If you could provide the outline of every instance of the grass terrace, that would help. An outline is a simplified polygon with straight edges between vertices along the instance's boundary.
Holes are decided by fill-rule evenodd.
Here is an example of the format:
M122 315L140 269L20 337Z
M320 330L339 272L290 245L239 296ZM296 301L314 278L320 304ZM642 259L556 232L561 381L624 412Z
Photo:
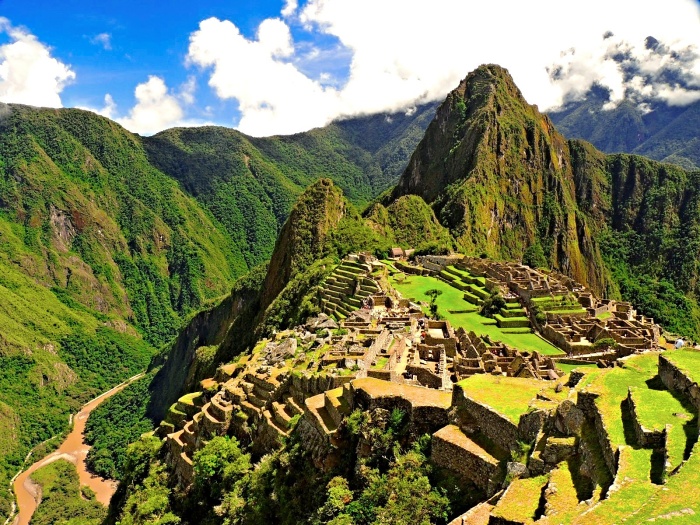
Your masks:
M544 386L541 381L484 374L476 374L457 383L469 398L488 405L517 425L521 415L528 411L530 404Z
M667 424L672 425L669 437L669 460L671 468L677 467L686 455L686 450L697 436L697 422L682 403L664 388L657 376L658 353L648 353L631 357L625 361L623 367L594 371L583 380L590 390L602 394L596 401L611 441L614 447L622 446L617 477L619 488L611 493L608 499L586 516L573 521L573 523L590 523L613 524L634 516L634 523L647 522L640 516L657 517L665 515L659 508L659 501L664 501L668 512L678 512L679 521L674 518L673 523L697 523L698 498L687 498L688 494L696 490L700 475L697 468L693 470L692 465L697 465L698 459L693 456L677 473L669 476L664 470L661 458L650 449L638 448L627 410L621 410L630 386L637 402L638 416L644 427L661 429ZM694 521L679 511L688 508L695 509ZM689 359L689 355L683 355L679 359ZM665 352L666 357L676 352ZM665 480L667 485L660 485ZM697 442L694 446L697 452Z
M581 368L597 368L597 365L593 363L583 364L575 364L557 363L557 367L567 374L571 373L574 370Z
M684 452L686 448L687 438L686 432L690 433L695 432L697 435L697 422L691 412L676 398L668 390L655 390L647 388L632 388L632 395L636 405L637 414L640 422L646 429L662 431L667 424L671 425L668 436L668 460L673 469L683 461Z
M436 289L443 293L437 298L437 302L439 314L448 321L454 328L461 327L468 331L472 331L479 335L486 335L493 341L500 341L519 350L531 352L536 351L544 355L564 355L566 354L533 332L522 333L522 328L504 329L498 327L495 319L487 318L478 314L475 307L463 299L463 292L434 277L406 275L404 279L397 280L395 276L390 277L390 284L405 297L419 301L429 302L429 298L426 294L427 290Z
M539 507L540 497L543 487L548 483L549 475L543 475L541 476L524 479L518 479L511 483L507 490L494 509L492 516L499 518L507 523L515 523L530 524L534 523Z
M695 381L700 383L700 351L692 349L686 349L684 348L663 353L665 358L666 358Z

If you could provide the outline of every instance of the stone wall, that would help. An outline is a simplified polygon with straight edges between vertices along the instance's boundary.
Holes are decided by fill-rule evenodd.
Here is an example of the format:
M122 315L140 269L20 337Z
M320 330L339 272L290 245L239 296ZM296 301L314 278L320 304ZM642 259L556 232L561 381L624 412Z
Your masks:
M518 431L518 426L489 406L480 403L468 397L459 385L455 384L453 388L452 406L464 408L479 425L481 431L500 447L505 450L512 450L516 449L519 436Z
M329 436L317 428L314 421L314 416L307 410L299 421L295 429L300 439L299 440L303 448L309 452L317 468L324 469L334 463L331 459L333 456L334 448L331 443Z
M442 376L436 374L421 366L411 365L407 365L406 371L415 376L420 384L427 387L438 389L442 388L443 384Z
M660 354L658 365L658 373L665 387L672 392L678 393L686 396L698 412L700 412L700 388L696 382L672 363L669 359Z
M495 458L485 453L480 453L456 425L448 425L433 435L431 449L431 460L437 465L462 475L490 495L494 494L496 487L494 481L499 472L499 463Z
M349 376L340 376L320 375L314 376L301 374L303 375L291 375L291 382L289 391L292 395L294 400L302 407L306 398L322 393L328 390L332 390L352 381L353 377Z
M595 401L599 395L594 393L582 391L578 393L577 405L583 412L589 420L593 421L597 437L604 456L605 462L611 474L615 476L618 464L618 453L617 448L612 445L600 411L596 405Z
M648 429L642 425L639 419L637 411L637 405L632 389L628 387L628 394L627 401L638 445L644 448L665 449L667 444L668 430L667 426L662 430L652 430Z

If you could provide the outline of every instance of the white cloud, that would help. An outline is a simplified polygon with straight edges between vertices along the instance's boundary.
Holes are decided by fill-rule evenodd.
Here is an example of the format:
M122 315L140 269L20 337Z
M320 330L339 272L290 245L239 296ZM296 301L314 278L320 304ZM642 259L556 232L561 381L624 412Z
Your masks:
M120 116L115 102L111 94L104 95L104 107L99 109L87 107L79 108L91 111L116 121L132 132L149 135L170 127L179 126L197 126L209 124L211 122L184 118L184 112L183 105L190 105L194 103L194 94L196 87L196 81L194 77L190 77L180 87L179 92L175 93L170 91L162 78L155 76L149 76L147 81L137 85L135 92L136 104L129 110L127 115Z
M128 116L116 120L131 131L143 134L151 134L172 126L179 122L185 115L177 97L170 93L163 79L156 76L149 76L147 81L138 85L135 90L136 105L130 110Z
M298 7L298 0L285 0L285 5L281 12L282 16L286 18L293 16L296 11Z
M106 50L112 50L111 39L111 34L107 33L100 33L90 38L90 42L96 45L100 45Z
M273 19L267 20L261 24L256 40L247 40L233 23L211 18L201 22L199 30L191 35L188 57L189 62L205 68L212 68L209 84L221 99L238 99L242 116L238 127L245 132L254 135L265 135L273 133L291 133L326 124L337 112L337 93L308 78L293 65L279 59L291 55L293 49L288 27L281 20Z
M282 14L287 19L292 14L312 36L334 37L352 54L347 80L333 88L317 68L313 79L312 55L301 56L302 46L294 50L287 24L276 18L262 22L256 40L246 39L232 22L213 19L205 20L190 38L189 62L211 70L209 84L220 98L238 100L242 114L239 129L255 135L296 132L324 124L338 116L402 110L422 101L441 99L470 71L482 63L498 63L508 68L527 99L545 109L557 106L568 98L584 94L595 81L610 88L612 100L619 101L627 95L629 76L612 56L615 46L623 45L649 69L658 68L660 59L644 49L645 38L651 34L672 49L700 49L700 10L696 0L670 0L662 4L651 0L591 0L584 6L559 0L470 2L462 0L434 0L429 3L413 0L309 0L300 7L295 0L286 1ZM668 97L661 84L665 79L654 80L653 95L677 103L693 99L694 90L687 97L672 84L667 86L674 95ZM700 63L691 61L682 65L688 73L686 91L693 82L700 88ZM547 67L562 71L558 81L552 82ZM642 71L643 89L650 82L648 73ZM604 40L606 32L613 34Z
M5 33L9 38L9 42L0 46L0 101L8 103L20 103L38 106L55 107L62 107L60 95L65 86L74 80L76 76L69 66L51 56L51 49L42 43L33 35L21 28L13 27L6 18L0 17L0 33Z

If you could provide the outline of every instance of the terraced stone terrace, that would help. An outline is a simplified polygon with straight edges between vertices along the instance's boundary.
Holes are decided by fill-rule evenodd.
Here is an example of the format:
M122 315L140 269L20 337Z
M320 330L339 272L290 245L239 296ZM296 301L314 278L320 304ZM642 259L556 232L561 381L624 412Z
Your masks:
M419 301L429 302L430 298L426 294L427 290L436 289L443 293L438 296L436 301L440 315L449 321L454 328L463 327L467 332L472 331L479 335L483 335L494 341L500 341L521 351L538 352L543 355L556 356L564 356L564 352L534 333L529 329L529 321L524 317L515 317L507 319L515 322L514 326L499 327L496 320L479 315L476 306L465 300L463 292L452 286L452 284L431 276L406 275L402 278L395 274L390 276L390 284L405 297ZM510 307L511 311L517 311L522 306L511 303ZM528 325L523 326L526 320Z
M527 412L539 393L550 388L542 381L481 374L472 376L457 383L471 398L491 407L517 425L521 415Z
M370 263L361 262L359 258L343 260L319 286L320 305L323 312L338 320L344 319L352 312L362 307L373 295L381 293L381 289L371 275L373 268Z

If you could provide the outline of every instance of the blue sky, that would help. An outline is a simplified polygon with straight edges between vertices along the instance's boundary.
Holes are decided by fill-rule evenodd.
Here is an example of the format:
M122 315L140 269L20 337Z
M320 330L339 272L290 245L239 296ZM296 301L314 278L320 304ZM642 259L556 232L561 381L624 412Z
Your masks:
M299 0L259 1L243 0L186 2L175 0L168 2L123 0L119 2L23 0L0 0L0 101L92 109L114 119L135 132L152 133L171 126L213 123L235 127L254 135L291 133L323 125L337 117L384 111L406 111L419 102L440 99L472 69L485 61L507 66L528 99L546 109L585 95L593 82L606 86L611 92L611 106L628 97L646 105L651 99L681 105L700 100L700 4L695 0L615 0L589 0L584 11L578 3L555 0L494 0L488 3L458 0ZM645 38L652 35L663 44L652 50L645 46Z

